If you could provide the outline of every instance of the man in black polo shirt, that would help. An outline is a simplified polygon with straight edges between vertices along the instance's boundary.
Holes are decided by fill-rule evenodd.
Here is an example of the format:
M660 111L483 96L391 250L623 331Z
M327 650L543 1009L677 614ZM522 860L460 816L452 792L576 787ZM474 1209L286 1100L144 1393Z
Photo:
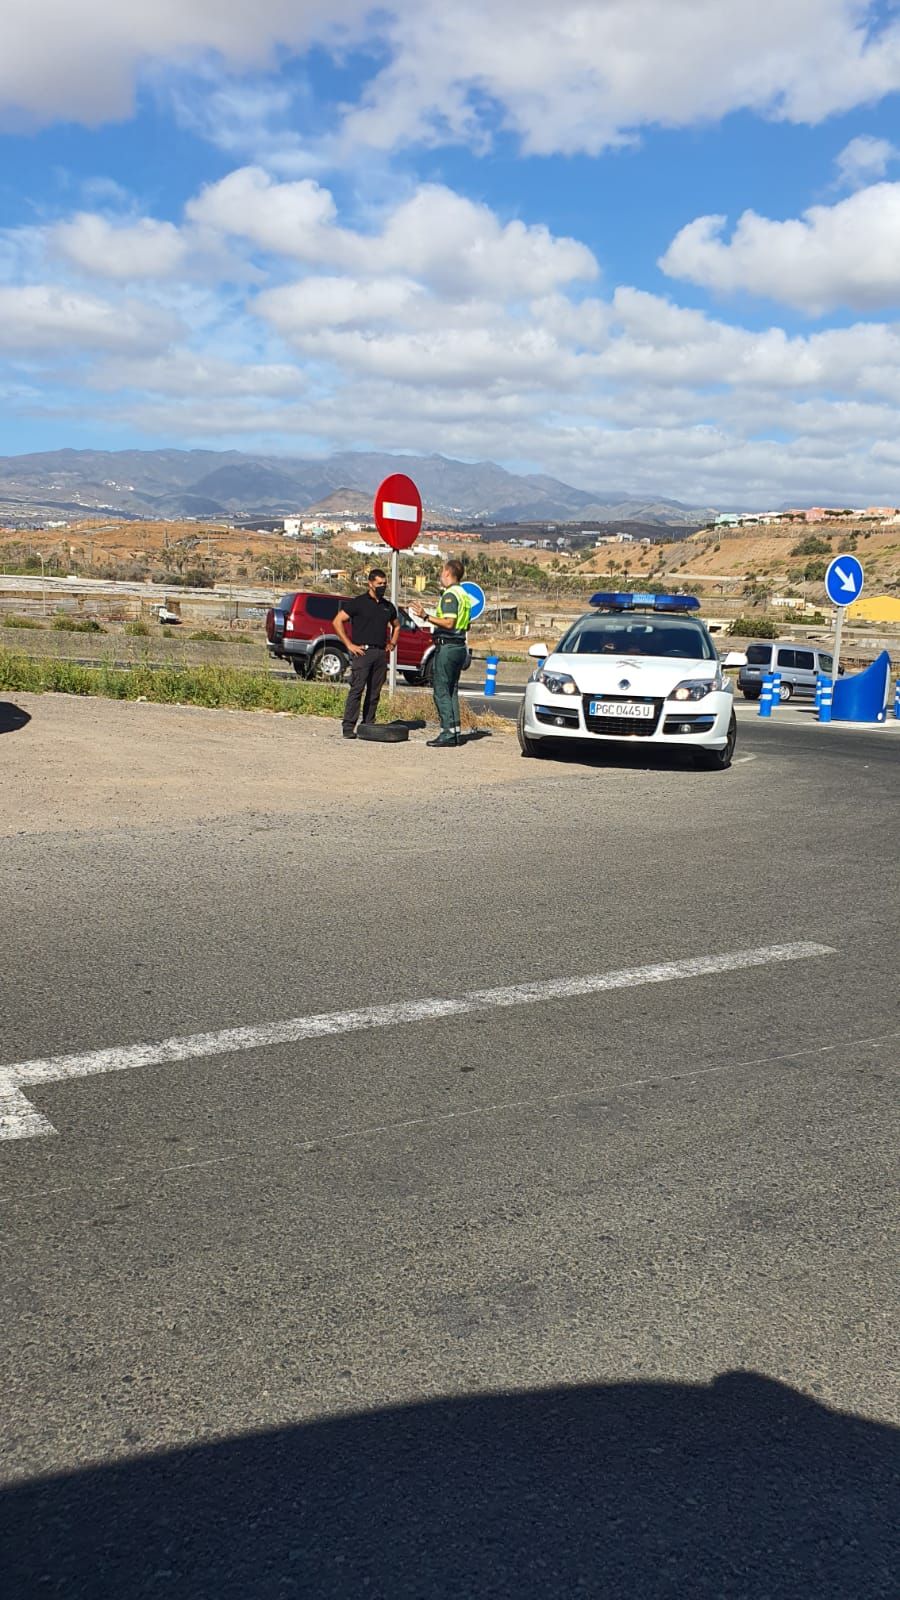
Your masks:
M335 618L335 629L351 655L350 685L343 716L343 737L356 738L356 723L364 693L362 723L374 724L379 699L387 674L389 652L396 647L399 630L399 621L396 609L386 598L387 579L384 570L372 569L368 575L366 593L343 603ZM351 635L347 631L348 622L351 626Z

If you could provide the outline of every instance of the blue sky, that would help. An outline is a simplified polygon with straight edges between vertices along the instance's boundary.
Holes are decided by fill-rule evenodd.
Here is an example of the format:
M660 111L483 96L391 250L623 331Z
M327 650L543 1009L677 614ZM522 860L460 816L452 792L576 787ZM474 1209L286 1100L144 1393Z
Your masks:
M105 0L8 0L10 45L0 63L0 451L178 445L313 454L358 447L442 453L553 473L592 490L673 496L702 505L900 502L900 19L897 6L856 0L789 0L753 11L740 0L479 0L400 0L374 11L358 0L132 0L112 31Z

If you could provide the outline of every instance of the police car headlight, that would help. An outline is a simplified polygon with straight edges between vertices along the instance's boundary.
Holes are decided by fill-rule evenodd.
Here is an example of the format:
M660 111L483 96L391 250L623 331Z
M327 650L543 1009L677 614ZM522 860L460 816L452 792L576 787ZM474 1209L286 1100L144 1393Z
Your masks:
M676 701L698 701L704 698L710 693L723 687L722 672L718 672L713 679L694 679L682 680L673 691L670 698Z
M578 693L578 688L573 678L568 674L549 671L542 668L537 671L534 681L538 682L544 685L550 693L559 694L573 695Z

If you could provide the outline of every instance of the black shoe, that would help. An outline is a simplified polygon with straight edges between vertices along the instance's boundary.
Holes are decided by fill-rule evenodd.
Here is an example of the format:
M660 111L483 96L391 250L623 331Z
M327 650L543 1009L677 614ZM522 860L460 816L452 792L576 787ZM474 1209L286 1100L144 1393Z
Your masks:
M462 743L458 735L451 733L442 732L439 736L432 740L426 741L426 745L431 748L444 748L457 747Z
M357 736L356 732L353 728L343 727L342 731L344 739L355 739Z

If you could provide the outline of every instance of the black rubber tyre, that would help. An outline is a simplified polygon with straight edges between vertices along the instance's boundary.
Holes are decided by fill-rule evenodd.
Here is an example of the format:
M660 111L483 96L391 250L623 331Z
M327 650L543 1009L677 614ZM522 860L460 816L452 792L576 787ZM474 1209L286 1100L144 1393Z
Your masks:
M733 712L730 720L726 746L721 750L713 750L705 749L692 752L694 763L702 769L712 771L724 771L731 765L736 742L737 726L735 713Z
M780 687L779 696L780 703L787 703L793 698L794 692L794 686L787 682L783 682Z
M305 679L308 675L308 663L305 657L291 656L290 661L294 672L297 676Z
M342 649L329 643L317 649L310 662L309 676L318 681L334 684L340 683L344 677L349 664L348 656Z
M760 690L745 689L741 691L744 699L750 701L755 701L759 699L760 695Z
M418 671L410 670L402 670L401 674L405 682L411 686L421 686L423 682L422 676Z
M524 699L520 707L517 722L517 736L522 756L526 758L541 758L545 752L545 746L543 741L527 734L524 727Z
M433 656L424 666L419 674L418 681L423 687L431 687L433 684Z

